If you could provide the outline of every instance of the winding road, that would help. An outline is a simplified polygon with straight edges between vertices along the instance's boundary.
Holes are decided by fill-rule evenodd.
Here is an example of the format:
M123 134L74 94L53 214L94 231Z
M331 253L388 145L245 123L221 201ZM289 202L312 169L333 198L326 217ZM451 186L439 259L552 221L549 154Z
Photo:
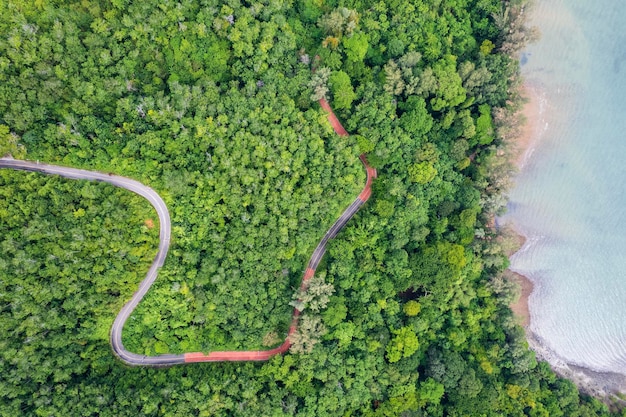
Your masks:
M293 317L286 340L278 347L270 350L250 351L215 351L208 354L197 352L178 354L165 354L153 356L141 355L127 351L122 342L122 329L127 320L153 284L166 258L170 243L171 231L170 216L166 205L157 192L137 181L124 177L100 172L5 158L0 158L0 168L38 172L51 175L57 175L67 178L105 182L131 191L147 199L157 212L160 223L160 240L157 254L146 276L141 282L138 289L117 315L111 328L110 341L114 353L126 364L136 366L165 366L185 363L231 361L264 361L278 354L284 353L290 348L289 336L297 330L297 324L300 313L299 309L294 309ZM336 236L337 234L371 196L371 184L377 174L375 169L368 165L365 155L361 155L360 158L367 172L367 181L362 191L350 206L345 210L328 230L315 249L304 273L300 289L305 290L325 252L328 241ZM349 136L326 101L322 99L319 104L328 114L328 119L336 133L341 136Z

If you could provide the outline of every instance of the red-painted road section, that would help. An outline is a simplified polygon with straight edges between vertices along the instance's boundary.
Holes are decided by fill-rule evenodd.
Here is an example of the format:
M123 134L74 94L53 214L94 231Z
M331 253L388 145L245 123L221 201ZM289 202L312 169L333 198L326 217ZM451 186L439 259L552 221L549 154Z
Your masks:
M349 135L336 116L328 103L325 99L319 99L319 103L323 110L328 111L328 119L331 125L335 131L339 136L347 136Z
M314 275L317 266L326 249L327 241L336 235L347 222L356 212L360 206L366 202L371 196L371 186L373 179L377 177L376 169L370 166L367 162L365 154L361 154L360 158L366 170L367 180L364 188L355 201L340 217L326 234L314 252L302 279L300 289L305 290L309 281ZM291 345L288 337L297 330L298 318L301 312L294 307L293 317L286 340L278 347L270 350L252 351L215 351L208 354L197 352L184 354L184 363L203 362L234 361L265 361L276 355L286 353ZM338 136L348 136L348 132L344 128L325 99L320 99L319 104L328 114L328 120Z

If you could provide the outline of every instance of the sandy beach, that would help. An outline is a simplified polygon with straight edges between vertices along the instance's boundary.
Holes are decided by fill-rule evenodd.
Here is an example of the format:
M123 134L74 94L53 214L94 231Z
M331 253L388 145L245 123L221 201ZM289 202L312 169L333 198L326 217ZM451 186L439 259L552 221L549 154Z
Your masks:
M540 139L545 128L545 123L543 119L543 115L546 103L545 94L538 86L528 83L523 86L522 95L527 101L522 110L522 114L524 122L521 132L514 145L515 165L521 170L534 152L535 146Z
M510 305L512 311L525 330L530 348L535 352L537 359L548 362L553 370L560 376L572 380L582 392L596 397L602 400L610 406L626 406L626 402L617 395L626 392L626 376L618 373L598 372L566 362L548 348L544 342L531 330L531 316L529 308L529 298L533 290L534 284L529 278L508 269L506 277L519 284L521 290L519 299ZM513 145L514 156L513 160L519 171L524 168L532 156L538 141L540 141L546 125L544 113L547 105L545 94L540 87L527 83L523 88L523 95L527 101L522 110L524 124L516 141ZM518 238L515 250L509 256L522 248L526 242L526 237L515 230L514 225L510 225Z
M540 140L545 124L542 116L545 105L545 99L539 87L528 83L523 86L522 96L527 100L522 109L522 114L524 123L519 136L516 140L513 146L514 161L518 169L521 170L533 154L536 144ZM510 305L511 309L523 327L528 330L531 318L528 301L533 289L533 283L525 276L509 270L506 274L508 279L511 279L519 284L521 289L521 293L519 299ZM526 238L516 231L518 240L515 251L519 250L524 245Z

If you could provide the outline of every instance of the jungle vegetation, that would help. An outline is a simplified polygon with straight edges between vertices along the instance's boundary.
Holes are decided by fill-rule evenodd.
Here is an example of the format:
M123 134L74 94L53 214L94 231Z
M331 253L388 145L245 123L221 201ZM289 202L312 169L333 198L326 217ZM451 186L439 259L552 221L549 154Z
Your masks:
M151 416L586 416L609 415L604 404L580 394L571 382L557 378L545 363L538 364L508 306L515 289L501 277L507 263L502 237L489 225L494 214L503 209L511 166L506 153L513 115L519 105L517 52L530 35L523 24L524 4L519 0L181 0L10 0L0 3L0 154L130 176L156 189L168 204L173 222L173 246L155 284L124 330L124 342L131 351L151 353L272 348L284 340L300 279L311 252L328 227L362 188L365 178L358 155L364 152L379 172L372 198L332 243L317 273L318 296L307 299L299 340L292 352L263 363L210 363L159 369L127 368L112 355L107 336L115 315L144 275L158 244L158 220L148 203L126 191L105 185L0 169L0 416ZM351 136L336 136L315 100L327 98Z

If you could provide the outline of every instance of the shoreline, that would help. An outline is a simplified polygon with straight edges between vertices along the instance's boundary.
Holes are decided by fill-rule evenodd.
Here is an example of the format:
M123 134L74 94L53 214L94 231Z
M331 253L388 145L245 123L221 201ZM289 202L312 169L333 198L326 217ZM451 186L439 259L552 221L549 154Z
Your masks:
M545 93L541 91L539 87L527 81L521 88L521 95L526 101L520 111L523 124L515 141L512 145L513 157L513 162L518 171L521 171L534 153L535 147L545 130L545 123L542 118L545 110ZM507 278L515 282L520 286L521 292L518 299L509 305L514 315L519 321L521 326L528 332L530 328L531 318L529 306L529 298L534 288L533 282L527 277L511 270L507 269L505 273ZM515 247L512 252L508 254L509 258L526 244L526 237L511 224L513 234L517 240Z
M581 366L569 363L552 351L543 340L531 330L531 314L529 306L529 299L534 289L535 284L527 277L508 268L505 272L505 277L518 284L521 290L519 298L509 305L515 318L525 331L529 347L535 353L537 360L545 361L559 377L565 378L573 382L581 392L597 398L605 403L610 407L626 407L626 401L619 396L626 393L626 375L612 372L600 372ZM531 158L547 127L544 117L547 101L544 92L540 86L527 81L522 87L521 95L526 101L520 112L523 124L515 141L512 145L513 156L512 161L519 173ZM509 258L525 246L527 239L513 224L508 224L517 242L513 250L507 254Z

